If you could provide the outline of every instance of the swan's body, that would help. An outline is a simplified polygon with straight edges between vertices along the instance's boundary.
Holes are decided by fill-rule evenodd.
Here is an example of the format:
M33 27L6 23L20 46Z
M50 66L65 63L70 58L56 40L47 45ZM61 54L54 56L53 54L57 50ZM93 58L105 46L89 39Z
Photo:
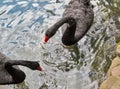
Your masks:
M64 45L72 45L78 42L87 32L91 26L93 22L94 17L93 6L91 5L89 0L71 0L69 4L63 14L63 18L60 20L47 30L45 38L45 44L48 40L48 39L52 37L56 32L58 28L62 26L62 32L63 34L62 41Z
M41 71L42 70L38 62L27 61L21 60L11 60L3 54L0 52L0 85L11 84L17 84L23 82L25 78L26 77L24 72L19 69L16 65L20 65L25 66L33 70L40 70Z

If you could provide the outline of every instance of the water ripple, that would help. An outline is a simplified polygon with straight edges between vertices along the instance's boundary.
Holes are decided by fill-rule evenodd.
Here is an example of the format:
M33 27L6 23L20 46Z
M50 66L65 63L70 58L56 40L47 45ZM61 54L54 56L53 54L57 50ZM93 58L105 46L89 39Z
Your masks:
M43 44L44 33L47 29L49 27L61 18L66 5L67 5L70 0L14 0L1 0L0 5L0 50L11 58L14 59L35 60L40 62L44 69L44 71L40 73L37 73L23 67L19 67L26 72L27 76L26 80L22 84L7 86L3 89L98 89L101 82L105 79L107 70L109 66L114 55L115 55L114 50L116 44L119 40L120 36L119 27L120 29L120 22L119 5L120 1L116 1L92 0L92 3L95 5L94 10L95 14L94 23L89 32L85 36L85 37L80 40L76 46L66 47L62 44L59 30L54 37L55 38L50 40L48 44Z

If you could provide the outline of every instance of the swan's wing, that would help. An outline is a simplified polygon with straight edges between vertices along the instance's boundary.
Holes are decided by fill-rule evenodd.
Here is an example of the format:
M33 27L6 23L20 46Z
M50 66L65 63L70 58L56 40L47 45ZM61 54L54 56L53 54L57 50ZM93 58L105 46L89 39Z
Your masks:
M94 16L94 14L92 6L90 5L86 7L83 3L78 3L78 1L76 0L77 1L72 1L68 6L64 12L63 15L63 17L73 17L76 21L77 25L76 23L76 27L75 38L79 40L80 39L82 38L89 29L91 26L93 22ZM64 28L62 30L63 34L65 30L65 27L67 27L67 25L63 26Z

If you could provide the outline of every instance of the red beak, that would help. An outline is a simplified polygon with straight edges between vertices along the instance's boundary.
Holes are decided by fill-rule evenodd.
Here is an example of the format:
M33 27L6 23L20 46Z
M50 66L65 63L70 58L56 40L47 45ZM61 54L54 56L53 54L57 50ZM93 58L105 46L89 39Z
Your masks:
M47 37L46 35L44 38L44 43L48 43L47 42L49 39L48 35Z
M42 69L40 65L38 68L39 71L42 71Z

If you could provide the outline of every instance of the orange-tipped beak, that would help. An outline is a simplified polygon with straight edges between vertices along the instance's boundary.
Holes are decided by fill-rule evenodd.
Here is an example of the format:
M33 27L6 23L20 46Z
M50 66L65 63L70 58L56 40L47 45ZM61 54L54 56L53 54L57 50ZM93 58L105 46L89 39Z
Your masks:
M38 68L39 71L42 71L42 69L40 65Z
M44 43L48 43L47 42L49 39L48 35L47 37L46 35L44 38Z

